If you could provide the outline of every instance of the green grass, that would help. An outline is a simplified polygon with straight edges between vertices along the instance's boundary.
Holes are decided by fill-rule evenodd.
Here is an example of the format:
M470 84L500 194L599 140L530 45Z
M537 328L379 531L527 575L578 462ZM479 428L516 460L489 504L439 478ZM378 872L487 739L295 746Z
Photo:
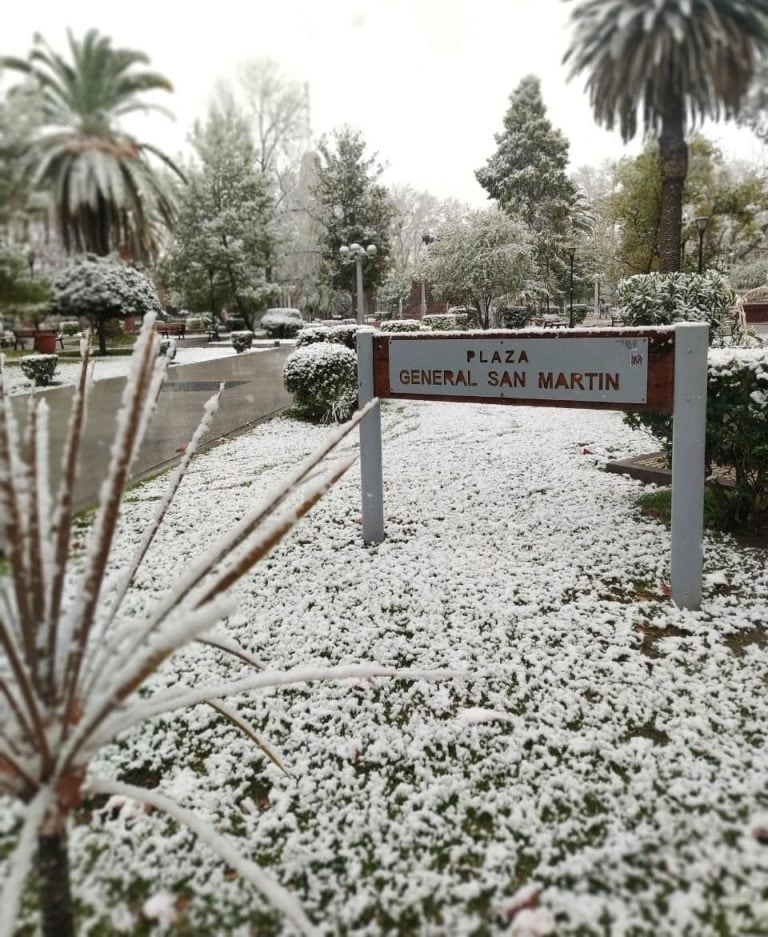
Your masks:
M640 494L636 499L636 503L640 511L644 516L653 517L667 526L671 526L671 488L661 488ZM704 527L710 530L722 532L732 532L730 523L721 506L711 491L705 487L704 498Z

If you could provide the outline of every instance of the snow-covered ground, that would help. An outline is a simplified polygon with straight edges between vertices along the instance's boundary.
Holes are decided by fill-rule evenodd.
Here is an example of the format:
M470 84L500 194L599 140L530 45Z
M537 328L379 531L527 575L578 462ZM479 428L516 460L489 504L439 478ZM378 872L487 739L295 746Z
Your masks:
M235 354L234 348L229 344L186 347L180 341L177 345L177 353L173 361L174 365L187 364ZM94 381L123 376L127 373L131 357L127 355L102 358L96 357L92 360ZM59 386L75 383L80 372L80 359L59 359L52 386ZM12 394L24 393L32 390L32 383L23 375L17 359L8 363L9 389Z
M273 667L362 663L456 669L466 676L439 681L374 679L275 689L240 699L239 708L281 754L292 774L288 778L211 708L201 706L143 728L104 752L93 772L157 788L199 813L296 893L310 917L328 934L477 935L545 934L574 935L701 937L768 933L768 847L752 834L761 821L768 826L767 673L768 574L764 554L737 549L728 538L706 538L704 603L701 612L678 611L668 600L669 532L636 512L639 482L600 471L605 460L655 449L649 438L627 429L618 413L391 401L383 407L386 541L369 549L360 542L359 473L352 469L238 589L239 611L221 629ZM254 892L188 833L154 811L82 815L72 834L75 887L98 933L147 933L140 921L146 899L178 919L179 932L226 937L291 932ZM197 458L141 575L141 600L168 589L180 572L328 434L329 429L278 418ZM154 689L173 684L199 685L250 671L195 645L156 675ZM129 493L115 563L120 565L140 538L164 484L157 478ZM524 886L540 887L538 929L526 931L514 897ZM4 809L0 829L9 832L14 813Z

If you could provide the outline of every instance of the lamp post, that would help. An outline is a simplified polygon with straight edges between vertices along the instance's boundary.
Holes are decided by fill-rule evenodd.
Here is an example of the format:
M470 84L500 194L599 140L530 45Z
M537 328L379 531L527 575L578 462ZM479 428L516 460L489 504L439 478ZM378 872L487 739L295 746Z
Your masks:
M573 281L574 259L576 248L575 246L568 246L566 249L568 253L570 261L569 295L569 328L574 328L573 300Z
M215 340L219 340L217 317L215 306L214 273L212 268L208 268L208 273L211 304L211 330L212 336Z
M364 299L362 266L364 259L373 259L378 251L374 244L369 244L365 247L357 243L353 243L349 245L342 245L338 251L345 262L355 262L356 268L357 317L358 326L364 323Z
M421 317L423 319L427 312L426 293L426 280L424 277L421 282ZM423 234L421 239L426 248L436 239L428 233Z
M694 222L698 230L698 237L699 241L698 246L698 273L703 274L703 247L704 233L708 224L709 218L705 216L694 218Z

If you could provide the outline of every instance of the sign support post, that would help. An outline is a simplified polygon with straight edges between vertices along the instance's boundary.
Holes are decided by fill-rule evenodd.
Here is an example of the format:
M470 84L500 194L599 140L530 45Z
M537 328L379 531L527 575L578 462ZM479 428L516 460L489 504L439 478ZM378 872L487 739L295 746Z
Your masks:
M671 567L671 597L679 608L692 610L699 609L701 602L703 557L702 553L705 468L708 327L706 323L676 325L675 330L675 351L672 462Z
M376 544L384 540L381 410L378 404L360 424L360 459L362 502L362 528L363 540L366 545ZM363 407L375 398L374 383L374 362L373 331L360 331L357 335L359 406Z

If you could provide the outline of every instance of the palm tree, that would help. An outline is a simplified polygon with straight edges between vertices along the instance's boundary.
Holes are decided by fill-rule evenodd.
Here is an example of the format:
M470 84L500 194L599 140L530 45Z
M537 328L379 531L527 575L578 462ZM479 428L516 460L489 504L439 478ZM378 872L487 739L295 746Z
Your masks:
M159 225L171 226L175 216L175 203L169 175L161 175L146 158L151 153L180 177L184 177L172 161L155 147L139 141L117 129L116 120L134 111L164 110L139 100L141 92L173 89L169 81L159 73L134 68L149 61L142 52L113 48L110 39L91 29L80 42L68 31L71 63L51 49L39 34L27 60L0 56L0 66L24 72L39 89L43 112L42 131L28 148L29 164L34 184L47 193L61 240L67 252L86 252L105 255L115 251L136 260L146 260L156 252Z
M682 222L683 190L688 167L687 122L734 117L749 86L761 54L768 49L768 0L583 0L572 13L575 35L563 61L571 63L570 78L585 70L590 74L586 85L596 120L611 130L617 122L624 142L634 137L641 110L644 133L658 138L662 185L659 236L660 271L679 271Z

